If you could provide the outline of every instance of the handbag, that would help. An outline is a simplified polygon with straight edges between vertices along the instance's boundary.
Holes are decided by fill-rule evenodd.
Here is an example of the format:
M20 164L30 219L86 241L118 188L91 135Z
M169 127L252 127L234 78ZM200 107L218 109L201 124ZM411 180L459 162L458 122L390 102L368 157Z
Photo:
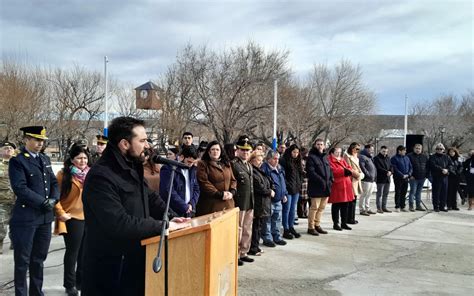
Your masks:
M344 171L344 176L348 177L346 176L352 176L352 171L349 169L345 167L343 167Z

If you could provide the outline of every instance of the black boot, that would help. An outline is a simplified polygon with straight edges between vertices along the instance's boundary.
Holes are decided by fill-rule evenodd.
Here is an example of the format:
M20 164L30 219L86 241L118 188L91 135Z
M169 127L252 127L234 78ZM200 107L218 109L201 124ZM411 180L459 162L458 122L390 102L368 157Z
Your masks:
M291 234L289 230L284 230L283 237L283 238L291 240L292 238L293 240L293 235Z
M338 225L337 223L333 225L333 229L335 230L342 231L342 229L339 225L339 223Z
M347 230L351 230L353 229L346 224L342 224L341 227L343 229Z
M292 235L296 238L300 238L301 236L292 226L289 230Z

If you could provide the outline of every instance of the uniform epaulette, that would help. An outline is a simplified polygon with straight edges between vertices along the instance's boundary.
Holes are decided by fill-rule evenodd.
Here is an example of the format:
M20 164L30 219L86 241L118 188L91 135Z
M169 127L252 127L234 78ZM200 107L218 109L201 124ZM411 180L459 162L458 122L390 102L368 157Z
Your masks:
M24 152L23 155L28 158L30 157L30 154L26 152Z

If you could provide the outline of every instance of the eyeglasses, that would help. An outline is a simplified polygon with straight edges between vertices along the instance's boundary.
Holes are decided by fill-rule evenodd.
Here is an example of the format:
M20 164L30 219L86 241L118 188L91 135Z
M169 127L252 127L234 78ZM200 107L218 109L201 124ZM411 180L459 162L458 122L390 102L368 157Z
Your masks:
M436 148L436 151L443 151L445 149L441 148Z

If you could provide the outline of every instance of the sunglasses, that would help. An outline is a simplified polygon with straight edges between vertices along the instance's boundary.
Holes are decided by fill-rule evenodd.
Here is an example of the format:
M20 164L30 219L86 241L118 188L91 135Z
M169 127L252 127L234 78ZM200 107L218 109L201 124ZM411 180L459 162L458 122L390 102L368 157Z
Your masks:
M437 151L443 151L445 149L441 148L436 148Z
M357 148L354 150L359 151L360 151L360 148Z

